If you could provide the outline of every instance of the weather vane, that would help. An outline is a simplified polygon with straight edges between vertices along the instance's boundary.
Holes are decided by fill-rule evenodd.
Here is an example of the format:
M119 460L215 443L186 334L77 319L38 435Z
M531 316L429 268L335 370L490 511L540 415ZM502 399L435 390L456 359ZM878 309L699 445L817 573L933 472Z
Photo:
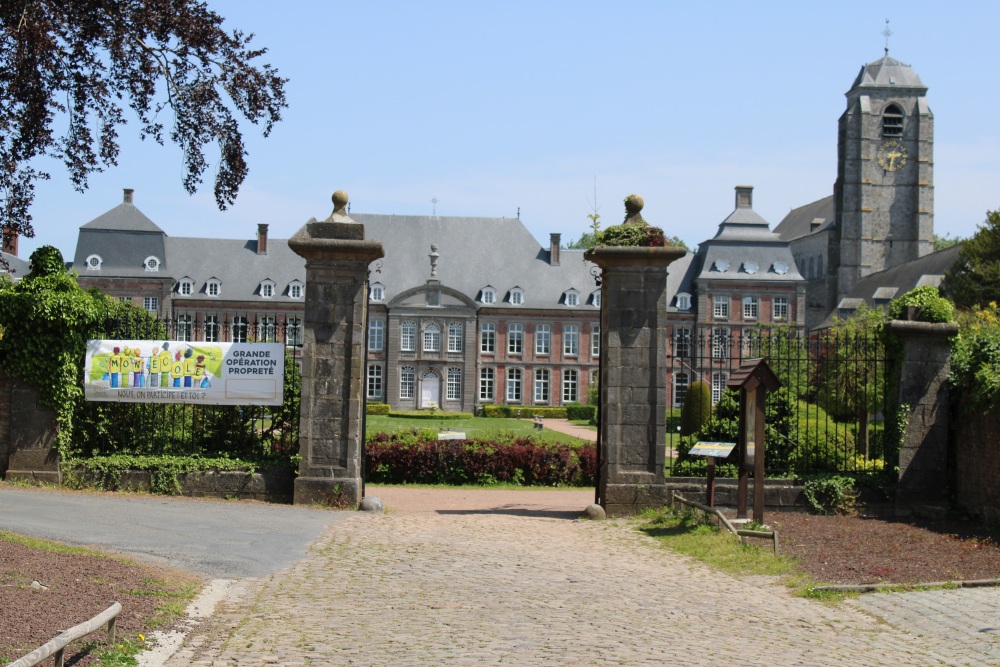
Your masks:
M889 51L889 37L893 34L889 27L889 20L888 17L885 21L886 25L885 29L881 33L885 38L885 55L888 55Z
M437 196L432 196L432 198L430 201L432 204L432 216L436 216L436 205L439 200L435 197Z

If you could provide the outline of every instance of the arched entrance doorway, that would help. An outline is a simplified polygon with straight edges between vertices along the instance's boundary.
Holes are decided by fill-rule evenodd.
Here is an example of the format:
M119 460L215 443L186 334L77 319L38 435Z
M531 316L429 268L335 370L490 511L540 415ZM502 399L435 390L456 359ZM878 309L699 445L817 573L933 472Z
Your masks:
M420 382L420 408L424 408L431 407L432 402L435 406L440 406L440 376L435 370L429 369L421 373Z

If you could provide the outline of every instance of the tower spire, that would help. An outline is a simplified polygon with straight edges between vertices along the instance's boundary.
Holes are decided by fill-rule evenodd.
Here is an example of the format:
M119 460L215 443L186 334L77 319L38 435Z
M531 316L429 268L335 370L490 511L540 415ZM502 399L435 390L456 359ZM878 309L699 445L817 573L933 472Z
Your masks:
M886 27L881 33L885 38L885 45L884 47L886 57L889 52L889 37L893 34L889 27L889 21L888 17L885 21Z

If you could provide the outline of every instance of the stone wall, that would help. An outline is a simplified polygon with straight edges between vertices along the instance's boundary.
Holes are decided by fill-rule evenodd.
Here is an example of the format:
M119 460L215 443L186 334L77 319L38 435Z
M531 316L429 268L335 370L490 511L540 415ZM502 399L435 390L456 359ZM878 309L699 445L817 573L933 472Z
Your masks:
M37 390L23 382L10 378L0 371L0 472L6 480L21 480L54 483L60 483L59 459L55 446L55 439L58 431L53 410L40 404Z
M1000 524L1000 443L1000 413L980 410L960 410L953 435L954 441L956 481L956 501L960 508L989 522Z
M295 474L291 469L277 468L264 470L248 475L246 471L211 471L179 474L180 495L192 497L202 497L228 499L250 499L269 502L292 503ZM151 473L143 471L128 471L123 473L115 491L150 492L152 487ZM85 483L97 483L97 475L75 472L79 480Z

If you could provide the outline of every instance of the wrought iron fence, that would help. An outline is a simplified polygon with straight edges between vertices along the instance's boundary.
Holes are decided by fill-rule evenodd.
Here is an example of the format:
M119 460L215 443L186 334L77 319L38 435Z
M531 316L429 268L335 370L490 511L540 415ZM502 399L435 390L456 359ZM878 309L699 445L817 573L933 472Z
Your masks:
M898 451L894 410L889 409L889 368L884 344L878 334L837 331L810 335L791 330L750 329L734 331L719 327L693 337L686 328L676 329L668 355L667 464L671 475L698 475L706 472L705 460L686 456L688 451L697 440L735 442L738 425L738 396L725 388L729 377L744 362L764 358L781 381L782 388L768 396L767 409L766 466L769 475L799 475L822 472L873 472L896 465Z
M119 454L145 455L222 456L258 461L287 459L298 452L300 379L299 371L302 337L301 320L293 317L277 319L238 315L225 322L209 318L193 321L186 316L165 320L138 315L128 319L109 319L104 324L102 336L107 339L163 341L252 342L284 342L286 346L284 400L282 406L221 406L157 403L82 402L74 420L73 450L79 455L88 456Z

